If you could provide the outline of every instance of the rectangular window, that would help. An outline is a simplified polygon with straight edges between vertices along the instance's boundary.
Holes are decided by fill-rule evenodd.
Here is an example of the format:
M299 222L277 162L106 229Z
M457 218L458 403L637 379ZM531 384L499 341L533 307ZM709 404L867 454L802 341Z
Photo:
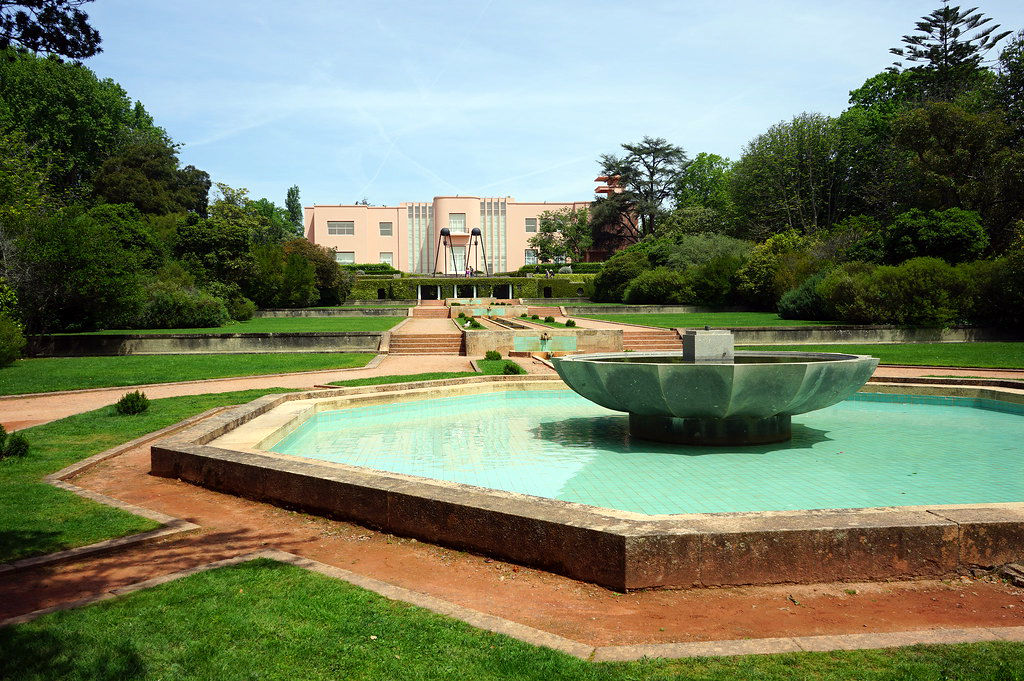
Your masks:
M379 257L379 261L384 264L393 265L393 252L380 252Z
M537 264L537 251L534 249L525 249L525 264L530 265Z
M449 229L453 232L466 232L466 213L449 213Z
M328 235L354 235L354 221L327 221Z
M392 236L393 230L393 222L379 222L379 232L380 236Z
M537 232L537 218L525 218L525 232Z
M355 264L355 252L336 252L335 256L336 260L339 264Z

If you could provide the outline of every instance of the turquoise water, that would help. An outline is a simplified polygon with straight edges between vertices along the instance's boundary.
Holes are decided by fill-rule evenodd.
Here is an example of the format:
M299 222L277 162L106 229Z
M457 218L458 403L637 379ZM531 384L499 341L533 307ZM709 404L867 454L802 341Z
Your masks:
M792 442L746 448L702 448L660 444L629 438L627 415L602 408L567 390L532 392L510 391L323 412L305 423L270 450L299 456L647 514L726 512L1024 501L1024 407L991 401L959 398L861 394L839 405L794 417Z

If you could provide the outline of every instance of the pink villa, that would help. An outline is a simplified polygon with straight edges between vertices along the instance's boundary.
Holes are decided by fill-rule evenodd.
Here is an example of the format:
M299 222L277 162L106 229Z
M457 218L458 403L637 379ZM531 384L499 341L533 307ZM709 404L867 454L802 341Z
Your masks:
M338 263L386 263L405 272L421 274L462 274L468 267L490 274L515 270L524 265L537 263L537 253L526 242L537 233L540 213L568 208L589 207L589 202L517 202L511 197L489 198L466 196L440 196L427 203L402 203L398 206L318 205L304 208L305 237L313 243L335 249ZM442 229L447 229L446 244L442 242Z

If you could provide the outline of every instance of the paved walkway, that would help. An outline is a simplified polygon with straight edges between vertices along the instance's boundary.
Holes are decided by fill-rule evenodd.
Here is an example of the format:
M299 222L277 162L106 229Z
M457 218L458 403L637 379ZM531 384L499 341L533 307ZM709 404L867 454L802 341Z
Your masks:
M22 429L114 403L126 392L141 389L152 399L178 396L280 387L299 390L335 381L387 375L405 375L432 372L473 372L469 357L450 355L386 355L376 367L359 369L333 370L249 377L229 378L144 386L126 386L84 391L46 394L16 398L0 399L0 423L9 430ZM551 369L539 362L520 358L519 362L530 373L550 373ZM444 320L421 320L426 321L448 321Z

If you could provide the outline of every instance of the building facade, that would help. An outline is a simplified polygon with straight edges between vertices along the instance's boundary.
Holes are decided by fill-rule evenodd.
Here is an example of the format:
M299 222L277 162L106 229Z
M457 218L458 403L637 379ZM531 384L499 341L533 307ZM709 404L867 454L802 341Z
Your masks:
M427 203L403 203L394 207L354 205L315 205L304 209L305 235L312 243L334 249L339 263L386 263L405 272L423 274L462 274L469 268L489 274L511 271L536 262L536 251L528 246L528 240L537 233L540 213L568 208L575 209L589 206L589 202L549 203L517 202L510 197L493 198L440 196ZM446 228L450 233L442 238L441 230ZM472 235L479 228L479 236Z

